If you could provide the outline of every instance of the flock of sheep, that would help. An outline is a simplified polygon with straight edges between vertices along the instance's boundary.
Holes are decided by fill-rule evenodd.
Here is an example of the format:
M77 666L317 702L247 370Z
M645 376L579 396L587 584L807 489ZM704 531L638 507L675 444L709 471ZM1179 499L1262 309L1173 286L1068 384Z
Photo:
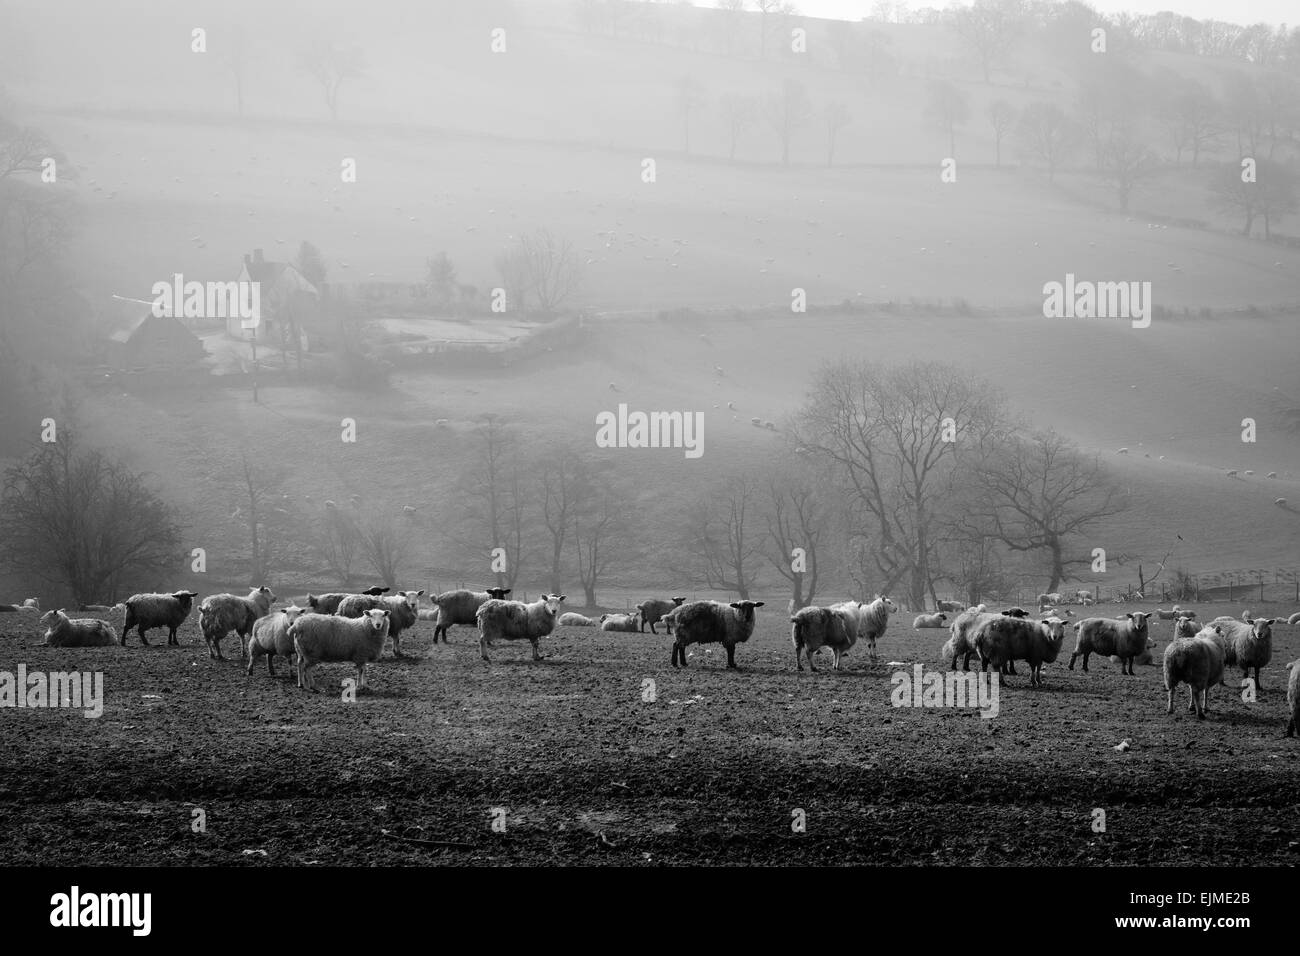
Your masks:
M532 602L508 600L509 588L457 589L430 597L430 609L419 609L423 589L388 594L388 587L373 587L358 593L307 594L306 609L295 605L271 613L276 596L268 587L257 587L245 596L226 593L209 596L199 604L200 628L212 659L223 659L220 642L234 631L249 674L262 656L272 677L275 657L296 655L298 687L316 691L313 670L320 663L354 663L360 688L366 686L365 665L378 660L389 637L396 657L403 657L399 636L421 619L435 622L434 643L456 624L477 626L482 660L496 640L528 640L535 660L541 659L539 642L558 626L599 626L602 630L641 632L660 623L673 638L671 666L686 667L690 644L723 644L729 668L735 669L735 647L751 637L762 601L719 602L653 599L640 603L631 614L606 614L597 619L559 611L566 595L544 595ZM1189 689L1189 710L1204 718L1210 687L1224 683L1225 668L1239 667L1261 692L1261 671L1271 660L1273 618L1219 617L1198 630L1195 612L1174 606L1171 611L1129 612L1118 618L1090 617L1073 624L1076 640L1068 668L1081 658L1085 673L1092 653L1121 664L1121 674L1132 675L1135 663L1152 663L1149 619L1174 620L1173 636L1162 657L1168 712L1172 713L1174 689L1185 682ZM1014 675L1017 660L1029 665L1031 686L1043 686L1042 665L1055 662L1063 646L1070 609L1057 610L1062 594L1040 594L1040 621L1018 606L993 613L983 605L963 608L959 603L940 601L938 613L917 615L913 628L950 627L941 660L969 671L971 658L978 655L983 671L994 665L1001 674ZM93 606L87 610L124 610L125 618L120 638L109 623L95 618L71 619L62 608L42 615L48 647L124 646L133 628L146 646L148 629L167 628L169 645L177 644L177 631L192 611L197 592L180 590L170 593L136 594L117 607ZM876 644L899 607L886 596L790 610L791 640L799 672L822 647L832 651L834 670L860 640L876 661ZM1289 665L1287 736L1300 731L1300 661ZM18 605L0 605L0 611L40 613L39 603L33 597ZM1091 595L1081 590L1073 599L1091 605ZM1300 622L1299 612L1285 622L1292 627Z

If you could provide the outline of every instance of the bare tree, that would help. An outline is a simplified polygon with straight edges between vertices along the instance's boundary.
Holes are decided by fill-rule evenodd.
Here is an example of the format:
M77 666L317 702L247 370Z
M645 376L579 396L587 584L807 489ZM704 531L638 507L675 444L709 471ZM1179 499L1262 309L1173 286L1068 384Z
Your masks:
M1008 435L970 471L982 492L982 506L973 513L991 523L991 533L1012 552L1045 552L1049 593L1073 576L1073 569L1090 564L1091 553L1071 555L1071 538L1085 533L1103 519L1122 513L1126 508L1118 491L1097 459L1086 457L1068 440L1051 431L1035 433L1028 438Z
M1243 181L1244 171L1239 164L1228 163L1221 166L1209 183L1212 204L1219 210L1229 215L1243 216L1242 235L1250 235L1256 218L1262 218L1265 225L1265 238L1271 237L1272 222L1298 210L1296 177L1280 164L1261 159L1256 159L1254 181Z
M625 486L607 469L585 460L581 463L578 478L580 489L577 505L573 510L572 539L576 553L579 579L584 592L586 607L597 605L597 588L610 571L635 558L637 553L629 547L631 525L632 499Z
M513 588L524 560L525 530L528 526L527 497L523 484L518 440L497 415L490 413L484 416L473 437L475 447L459 479L454 496L461 516L460 541L485 561L499 548L505 550L505 571L496 571L496 586Z
M520 310L525 310L529 301L535 301L539 312L550 315L555 312L580 288L582 277L578 257L570 240L556 238L549 230L540 229L533 233L519 237L511 247L496 260L508 296L516 302Z
M1003 399L989 384L971 378L953 366L922 362L890 367L847 361L824 365L795 424L796 443L824 460L846 495L853 513L866 524L860 534L876 542L875 561L888 591L905 584L912 606L923 607L927 591L932 589L939 538L935 530L943 514L945 472L954 466L960 449L969 452L984 447L1004 418Z
M63 156L40 130L32 127L20 127L0 117L0 182L12 175L20 173L40 173L45 158L54 158L62 166Z
M247 453L242 453L239 494L241 503L234 516L243 518L248 529L249 539L250 585L258 586L268 583L271 568L276 565L273 552L277 543L282 543L286 538L287 523L275 520L277 516L271 503L281 499L283 482L287 472L282 466L250 461Z
M391 589L399 586L403 571L410 563L413 553L413 542L409 525L394 515L376 511L367 514L357 525L359 553L369 569Z
M818 591L820 550L828 531L828 513L822 502L812 477L794 466L776 467L766 481L768 547L763 554L778 574L791 584L792 605L796 610L812 603ZM795 555L801 559L797 564Z
M736 592L741 600L747 600L756 582L764 538L758 504L758 486L748 475L724 479L698 499L688 509L681 545L688 564L687 574L696 585L713 589Z
M955 129L966 123L969 117L969 104L965 96L951 82L944 80L935 80L929 84L927 104L925 110L925 115L948 135L950 147L949 157L955 157Z
M254 51L246 30L241 26L235 26L229 35L229 44L225 50L223 59L234 80L237 100L237 113L242 116L244 112L244 98L245 86L248 70L254 59Z
M1193 167L1198 166L1201 153L1209 150L1223 133L1220 119L1221 107L1210 88L1200 81L1175 76L1169 79L1170 88L1159 104L1163 125L1175 150L1175 162L1181 163L1182 152L1191 150Z
M1114 128L1104 151L1103 172L1115 188L1121 211L1128 211L1131 192L1137 183L1153 174L1159 167L1159 157L1143 142L1134 126L1125 124Z
M359 47L338 45L324 41L317 41L301 54L300 63L303 69L319 83L325 96L332 120L337 120L340 89L346 80L364 76L366 68L365 58Z
M729 149L728 158L734 162L738 143L741 137L757 120L759 113L759 101L753 97L737 93L726 93L719 99L719 106L728 136Z
M1047 168L1049 181L1068 156L1070 148L1078 140L1075 128L1063 111L1053 104L1037 102L1025 107L1016 130L1021 149L1032 158L1040 162Z
M804 85L798 80L786 78L779 92L766 98L765 115L768 123L776 134L781 147L782 165L789 166L790 145L796 132L806 125L812 113L812 108Z
M343 589L352 589L361 548L360 533L356 523L342 508L327 508L324 518L312 524L315 529L312 546L317 556Z
M72 420L66 416L59 422L57 440L43 445L6 470L0 509L0 561L16 571L34 573L47 582L64 586L78 603L115 603L122 589L144 575L179 567L184 555L180 549L181 531L174 509L149 486L145 475L132 472L123 461L111 459L97 449L83 448Z
M682 123L683 152L690 154L690 124L692 115L705 105L706 99L703 87L693 75L685 74L678 78L674 86L673 95L674 107Z
M719 20L721 34L723 38L724 55L729 56L733 55L736 43L741 31L747 0L716 0L717 16Z
M991 85L991 70L1004 62L1021 28L1020 15L1020 4L1014 0L976 0L971 6L959 8L953 13L951 22L954 29L972 48L980 62L984 82Z
M838 137L843 128L851 123L852 118L846 105L839 101L829 101L826 106L823 116L827 133L827 166L832 166Z
M590 493L585 481L587 470L576 448L555 445L543 453L533 467L538 479L541 516L549 541L548 587L551 593L562 593L564 574L563 559L567 553L566 545L584 496Z
M755 8L759 15L759 30L760 36L759 55L760 59L766 59L767 40L771 27L771 22L779 13L783 5L782 0L753 0Z
M1018 113L1012 105L1005 100L999 99L994 101L988 106L986 114L995 135L995 164L1000 168L1002 143L1015 127Z

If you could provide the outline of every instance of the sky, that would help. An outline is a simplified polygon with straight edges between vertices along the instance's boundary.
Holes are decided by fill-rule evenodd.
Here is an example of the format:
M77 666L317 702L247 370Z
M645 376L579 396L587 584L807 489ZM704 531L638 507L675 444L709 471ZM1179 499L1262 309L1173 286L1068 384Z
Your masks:
M1300 4L1295 0L1091 0L1091 5L1102 12L1112 14L1126 11L1134 13L1152 13L1167 10L1201 19L1216 19L1244 24L1263 22L1273 25L1300 22ZM795 0L800 13L811 16L857 20L868 14L873 6L873 0ZM934 6L940 8L950 5L942 0L913 0L908 5L912 7Z

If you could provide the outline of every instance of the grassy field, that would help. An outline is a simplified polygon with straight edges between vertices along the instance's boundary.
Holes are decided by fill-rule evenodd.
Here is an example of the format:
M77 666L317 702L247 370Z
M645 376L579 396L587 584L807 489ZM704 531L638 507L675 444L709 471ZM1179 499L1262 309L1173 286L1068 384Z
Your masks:
M510 863L1216 864L1287 865L1300 860L1300 828L1277 808L1291 805L1300 777L1300 745L1283 737L1285 663L1300 654L1298 629L1279 627L1257 702L1242 702L1235 673L1214 693L1204 723L1185 713L1185 688L1168 717L1158 666L1121 677L1118 666L1095 658L1089 673L1067 670L1068 656L1045 669L1046 687L1031 690L1024 674L1003 681L997 717L982 720L976 712L890 706L891 674L920 662L934 667L946 630L917 631L895 619L872 665L857 647L841 672L796 673L782 616L765 607L753 640L737 649L740 672L726 671L722 649L695 647L686 671L668 667L670 638L562 628L543 642L544 662L529 661L527 645L499 644L482 663L472 629L454 628L449 645L429 646L433 630L423 622L403 648L416 657L369 667L370 688L349 704L328 689L354 672L350 666L322 665L319 696L300 691L283 659L272 679L261 665L249 677L238 660L209 661L193 620L182 627L180 648L155 646L74 650L41 648L39 630L23 614L0 617L7 669L20 660L32 671L97 670L104 673L104 713L96 720L65 710L6 711L0 729L6 764L0 807L0 849L10 864L365 864ZM807 833L791 832L794 809L806 811ZM402 837L466 844L439 848L402 841ZM493 807L504 810L505 833L492 832ZM1237 607L1200 605L1203 620ZM191 831L196 808L206 814L206 833ZM1095 808L1105 809L1105 833L1092 830ZM1153 630L1163 646L1170 623Z

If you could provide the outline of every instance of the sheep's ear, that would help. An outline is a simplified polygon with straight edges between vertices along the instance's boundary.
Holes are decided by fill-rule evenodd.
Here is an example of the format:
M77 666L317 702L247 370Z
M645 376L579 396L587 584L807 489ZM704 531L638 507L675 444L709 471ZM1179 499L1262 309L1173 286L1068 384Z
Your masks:
M558 596L557 601L561 602L565 601L566 597L567 596L562 594Z
M765 602L760 601L758 602L752 602L752 606L756 608L759 607L764 606Z
M425 594L425 589L419 589L419 590L415 592L415 596L419 597Z
M737 602L732 602L729 606L736 609L739 609L743 606Z
M1275 618L1270 618L1268 619L1264 619L1263 622L1264 623L1271 626L1279 619Z
M1126 612L1126 617L1130 619L1130 620L1134 618L1135 616L1133 612Z

